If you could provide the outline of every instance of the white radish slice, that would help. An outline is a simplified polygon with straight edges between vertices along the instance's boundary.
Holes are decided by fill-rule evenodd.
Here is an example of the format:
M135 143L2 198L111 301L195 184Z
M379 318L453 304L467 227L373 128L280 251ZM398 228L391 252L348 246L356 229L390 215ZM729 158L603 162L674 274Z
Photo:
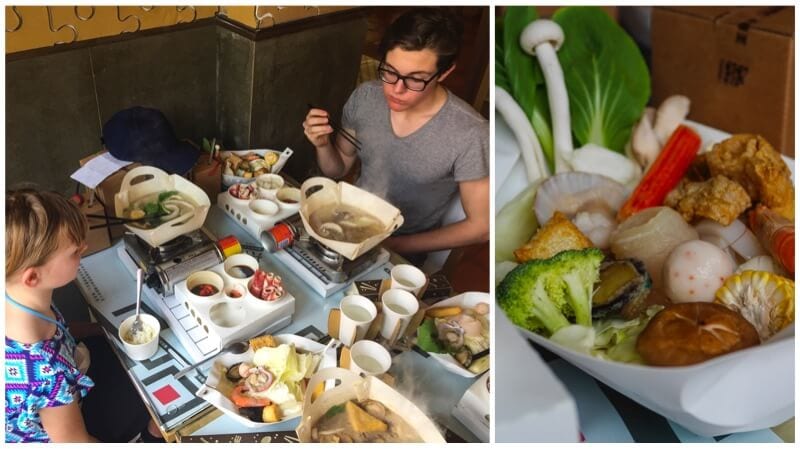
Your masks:
M714 244L724 250L732 249L737 254L746 260L759 256L767 254L756 237L746 226L741 220L737 219L733 221L730 225L724 226L717 222L708 219L704 219L695 226L701 240Z

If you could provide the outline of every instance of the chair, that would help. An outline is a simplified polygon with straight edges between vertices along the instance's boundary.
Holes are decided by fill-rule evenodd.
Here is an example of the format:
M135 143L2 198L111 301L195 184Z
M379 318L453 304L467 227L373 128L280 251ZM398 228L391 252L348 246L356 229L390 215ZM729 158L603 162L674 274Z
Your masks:
M440 271L445 265L451 255L452 250L442 250L429 253L422 267L422 271L429 275ZM448 225L462 220L466 218L461 202L460 196L458 192L448 204L442 219L442 226ZM455 256L461 252L457 251L453 256Z

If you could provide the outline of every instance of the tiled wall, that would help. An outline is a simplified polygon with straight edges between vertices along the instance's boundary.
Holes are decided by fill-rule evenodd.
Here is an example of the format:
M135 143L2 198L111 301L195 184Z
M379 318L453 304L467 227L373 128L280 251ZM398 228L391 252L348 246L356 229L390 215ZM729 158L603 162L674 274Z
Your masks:
M100 137L102 126L116 111L137 105L153 107L162 110L173 125L177 136L196 140L214 132L216 103L215 88L216 59L214 49L216 45L215 23L211 22L203 26L78 49L6 61L6 182L9 187L18 182L31 181L42 187L64 192L74 191L75 185L68 177L78 167L78 160L101 149Z
M366 26L364 19L355 17L254 41L210 21L185 29L33 56L6 59L6 186L32 181L42 187L70 194L76 186L68 177L77 168L79 159L99 150L102 124L118 110L137 105L144 105L161 109L174 126L177 136L198 142L205 136L222 137L226 147L238 149L262 147L281 149L290 145L296 152L284 170L301 180L316 169L313 148L304 138L301 124L309 101L340 111L355 83Z

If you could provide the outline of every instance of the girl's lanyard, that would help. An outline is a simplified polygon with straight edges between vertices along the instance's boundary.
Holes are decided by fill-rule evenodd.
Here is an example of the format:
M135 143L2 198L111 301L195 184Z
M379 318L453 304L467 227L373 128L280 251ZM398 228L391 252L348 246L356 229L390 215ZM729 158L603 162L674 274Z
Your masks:
M16 301L12 298L6 293L5 297L6 301L26 312L39 318L52 323L56 325L62 332L67 339L71 339L71 336L64 325L60 322L42 313L20 303Z

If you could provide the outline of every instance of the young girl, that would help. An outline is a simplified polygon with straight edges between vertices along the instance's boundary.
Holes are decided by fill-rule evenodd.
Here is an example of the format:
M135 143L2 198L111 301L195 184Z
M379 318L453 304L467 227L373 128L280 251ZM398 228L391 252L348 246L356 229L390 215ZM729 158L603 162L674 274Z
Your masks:
M90 442L99 440L86 431L93 415L99 419L116 413L110 410L81 410L80 401L96 384L86 373L90 358L85 346L79 345L67 329L64 318L52 302L53 290L71 282L76 276L82 254L86 248L87 223L77 206L58 194L25 189L6 193L6 280L5 331L6 442ZM138 425L140 430L147 424L148 431L141 431L144 440L159 435L157 426L151 422L141 401L134 400L132 405L129 401L119 401L116 415L123 425ZM107 380L111 384L128 384L128 380L123 372L122 377ZM132 411L137 419L126 419L125 409ZM108 367L104 368L97 372L109 372ZM123 392L121 396L127 398L132 396ZM91 403L110 403L104 400Z

